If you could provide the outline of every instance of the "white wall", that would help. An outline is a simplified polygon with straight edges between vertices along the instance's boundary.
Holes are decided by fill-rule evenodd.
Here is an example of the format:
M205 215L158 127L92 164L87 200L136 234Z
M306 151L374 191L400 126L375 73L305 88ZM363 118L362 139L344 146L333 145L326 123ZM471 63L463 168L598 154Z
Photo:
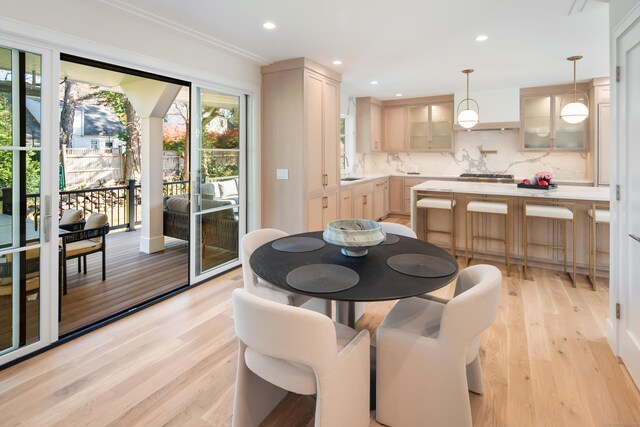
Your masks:
M609 14L610 30L613 30L621 21L631 10L635 6L640 3L640 0L611 0L609 3Z
M155 58L185 65L205 71L212 76L220 76L240 82L260 85L260 73L259 64L221 50L203 41L199 41L182 33L165 28L141 18L130 15L94 0L60 0L53 2L49 0L39 0L21 1L3 1L1 13L3 17L13 19L108 45L140 54L144 57ZM173 70L166 70L169 75Z

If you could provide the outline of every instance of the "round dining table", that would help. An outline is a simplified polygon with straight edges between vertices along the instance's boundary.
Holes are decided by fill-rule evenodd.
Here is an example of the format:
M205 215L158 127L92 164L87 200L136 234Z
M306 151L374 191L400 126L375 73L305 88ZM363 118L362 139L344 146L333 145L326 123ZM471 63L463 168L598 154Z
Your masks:
M385 242L370 248L367 255L356 257L342 255L340 247L323 241L322 230L292 235L266 243L254 251L250 258L251 268L259 278L287 291L346 304L347 325L353 327L355 323L355 302L392 300L410 297L434 291L452 282L458 274L458 264L455 258L443 249L421 240L389 233Z

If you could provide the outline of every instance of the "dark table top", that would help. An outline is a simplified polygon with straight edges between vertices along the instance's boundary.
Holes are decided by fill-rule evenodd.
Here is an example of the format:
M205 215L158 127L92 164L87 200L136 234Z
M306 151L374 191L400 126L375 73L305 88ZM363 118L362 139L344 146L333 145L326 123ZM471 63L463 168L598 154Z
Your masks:
M368 255L361 257L350 257L342 255L339 247L328 243L322 248L309 252L296 253L280 251L272 248L272 242L267 243L257 249L250 258L251 267L258 277L288 291L320 298L342 301L378 301L405 298L437 290L453 281L458 273L458 262L447 252L432 244L419 240L398 235L399 239L398 243L387 245L379 245L369 249ZM333 264L353 269L360 277L359 283L348 289L331 293L321 293L303 292L288 285L286 280L287 274L296 268L314 264ZM429 255L447 260L455 265L455 273L442 277L432 278L416 277L398 272L387 266L387 260L393 255L415 253ZM322 239L322 231L294 235Z

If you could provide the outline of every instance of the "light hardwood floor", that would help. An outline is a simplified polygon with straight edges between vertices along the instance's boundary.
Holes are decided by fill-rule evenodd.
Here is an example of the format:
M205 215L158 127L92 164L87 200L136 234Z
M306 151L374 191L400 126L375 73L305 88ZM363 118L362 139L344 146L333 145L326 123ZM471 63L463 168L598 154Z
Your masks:
M231 421L237 347L229 298L231 290L242 285L242 272L238 269L198 287L15 366L0 372L0 425L57 426L93 425L127 426L138 425L229 426ZM575 289L569 279L560 272L531 268L533 280L523 280L521 269L504 278L497 321L482 336L481 355L485 376L484 396L471 395L474 424L478 426L571 426L640 425L640 393L628 376L624 367L611 351L604 336L604 322L607 315L608 288L604 280L598 291L592 291L583 276ZM271 426L303 426L313 417L313 399L289 395L264 424ZM358 322L358 328L367 328L373 332L393 302L367 303L367 314ZM449 287L439 290L438 295L450 296L453 290Z

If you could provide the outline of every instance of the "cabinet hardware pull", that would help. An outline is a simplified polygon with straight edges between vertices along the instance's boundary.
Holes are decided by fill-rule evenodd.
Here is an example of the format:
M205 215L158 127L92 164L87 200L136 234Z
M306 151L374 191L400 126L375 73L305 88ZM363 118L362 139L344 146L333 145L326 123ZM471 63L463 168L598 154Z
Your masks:
M634 234L629 234L629 238L630 237L635 240L639 242L640 242L640 236L632 235Z
M367 195L365 195L363 196L364 200L364 205L368 204L367 203Z
M323 174L323 186L328 186L328 174Z

